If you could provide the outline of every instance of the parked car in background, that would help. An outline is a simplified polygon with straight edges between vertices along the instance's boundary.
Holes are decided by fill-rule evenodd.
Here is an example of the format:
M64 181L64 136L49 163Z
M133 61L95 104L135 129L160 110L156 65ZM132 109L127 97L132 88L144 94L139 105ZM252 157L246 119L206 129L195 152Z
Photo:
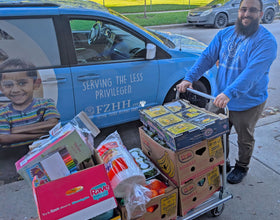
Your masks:
M41 83L40 87L36 86L35 97L49 98L53 99L60 114L62 123L66 123L81 111L86 112L90 119L100 128L107 127L139 119L139 109L162 104L175 98L174 88L184 77L186 71L190 69L201 53L205 49L206 45L192 38L164 33L150 31L136 24L114 11L90 1L53 1L49 3L45 1L31 1L25 0L19 3L14 1L0 4L0 48L6 52L8 59L19 58L33 64L32 70L37 70ZM212 90L217 70L215 65L211 70L207 71L199 81L194 83L194 88L210 94ZM197 99L194 94L190 99L199 103L204 101ZM17 70L12 67L8 71L10 75ZM3 105L9 101L2 96ZM28 71L32 69L24 69L20 71ZM17 81L12 84L19 84ZM186 93L182 97L190 94Z
M240 0L214 0L205 6L194 9L189 11L187 18L187 24L191 24L199 26L204 25L209 25L213 26L217 28L223 28L230 24L232 24L236 21L238 13L239 6L240 4ZM262 22L268 24L273 22L275 16L279 11L279 5L278 0L263 0L263 10L264 14L262 18Z

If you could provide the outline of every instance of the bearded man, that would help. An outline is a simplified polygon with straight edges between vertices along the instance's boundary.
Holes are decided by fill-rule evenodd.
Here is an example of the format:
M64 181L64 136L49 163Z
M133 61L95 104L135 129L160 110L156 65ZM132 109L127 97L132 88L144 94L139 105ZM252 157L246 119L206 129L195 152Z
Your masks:
M217 74L216 85L213 85L213 95L216 97L213 104L220 108L224 108L228 105L230 130L233 125L238 135L238 156L233 171L227 177L227 181L232 184L240 183L247 174L255 142L254 137L254 132L255 126L264 108L268 94L269 71L271 65L275 59L277 54L277 44L273 35L259 23L263 15L263 4L261 0L241 0L238 14L238 18L235 25L224 29L218 32L214 38L191 69L187 72L183 81L177 85L178 92L185 92L187 88L192 88L192 83L197 80L219 60L219 65ZM227 169L231 166L227 158Z

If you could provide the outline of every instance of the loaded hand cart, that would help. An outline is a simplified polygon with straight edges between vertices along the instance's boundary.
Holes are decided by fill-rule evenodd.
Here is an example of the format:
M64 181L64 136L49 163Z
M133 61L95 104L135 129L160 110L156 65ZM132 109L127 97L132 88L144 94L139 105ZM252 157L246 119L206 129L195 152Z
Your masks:
M179 220L185 220L194 219L208 212L210 212L213 217L216 217L221 215L224 209L224 203L233 198L232 194L229 192L226 186L227 185L226 178L226 161L227 149L229 149L227 145L229 144L227 140L226 142L227 136L226 138L226 133L222 134L222 135L224 159L224 162L222 166L221 181L222 180L221 186L219 191L217 192L211 197L203 203L198 206L187 213L187 215L180 217L176 218ZM187 88L188 92L189 92L202 97L210 100L210 102L214 100L216 98L212 96L192 89ZM228 117L228 108L226 107L223 111L226 116ZM176 100L180 99L179 98L179 94L177 91L176 96Z
M227 144L226 135L229 131L228 112L228 108L222 109L216 108L217 112L214 112L208 108L202 108L190 103L190 101L180 98L178 90L174 101L166 103L160 106L151 107L140 111L140 119L144 126L140 131L140 135L142 150L153 162L178 188L178 212L177 219L180 220L194 219L208 212L214 216L218 216L224 211L224 203L232 198L232 194L227 190L226 183L226 156ZM187 89L194 97L203 98L211 101L207 104L211 104L215 97L209 95L192 89ZM224 113L218 113L222 110Z

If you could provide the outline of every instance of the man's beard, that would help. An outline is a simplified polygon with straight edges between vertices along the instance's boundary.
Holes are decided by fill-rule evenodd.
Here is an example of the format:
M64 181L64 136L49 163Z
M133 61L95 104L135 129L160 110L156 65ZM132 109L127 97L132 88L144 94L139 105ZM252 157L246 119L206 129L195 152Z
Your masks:
M244 37L248 37L252 35L258 30L259 24L259 18L253 19L251 17L251 22L248 26L244 26L242 23L242 19L240 18L239 17L235 23L235 29L237 33L246 36Z

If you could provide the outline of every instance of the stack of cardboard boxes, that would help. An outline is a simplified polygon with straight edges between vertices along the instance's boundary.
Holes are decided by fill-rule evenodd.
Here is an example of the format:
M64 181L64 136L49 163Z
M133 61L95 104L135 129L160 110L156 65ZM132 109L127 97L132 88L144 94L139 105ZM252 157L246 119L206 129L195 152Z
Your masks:
M120 219L120 213L116 210L117 202L103 162L94 149L91 140L99 133L99 129L92 123L85 113L82 112L73 119L72 123L66 125L59 129L56 134L43 141L39 145L18 161L16 163L17 172L32 186L34 197L38 212L38 215L41 220L46 219L103 219L98 217L107 215L106 219ZM88 132L85 132L85 126Z
M151 181L150 177L164 183L166 187L161 193L150 199L146 206L145 213L137 220L169 219L176 219L178 215L184 216L191 210L211 197L221 186L218 166L224 163L223 150L220 136L228 131L228 121L226 116L213 114L203 109L195 107L183 100L178 100L162 106L158 106L140 111L140 118L144 125L139 128L142 151L134 149L130 152L136 163L142 164L143 172L147 181ZM16 163L17 170L29 183L33 183L34 196L40 219L114 219L127 219L128 210L122 202L124 198L115 198L114 191L102 159L94 148L90 136L94 137L100 132L84 113L80 113L71 125L63 127L58 134L26 155ZM84 129L78 129L86 125L89 134L83 134ZM158 169L152 166L153 162ZM80 169L82 164L85 169Z
M112 182L109 177L106 163L99 154L98 149L93 148L93 138L99 133L99 129L92 123L85 113L81 112L69 123L60 128L50 137L42 142L26 155L16 162L16 167L18 172L32 187L39 218L42 219L72 219L109 220L128 219L128 211L123 201L125 199L116 197ZM143 172L147 180L154 178L164 183L166 187L162 193L150 199L142 216L134 218L140 220L151 220L156 219L169 220L177 218L178 202L178 189L174 183L160 172L145 156L139 148L130 152L138 163L143 162Z
M211 197L221 186L220 176L218 166L224 163L224 157L221 136L228 131L228 120L226 116L222 115L217 115L192 105L188 102L184 100L178 100L161 106L157 106L140 111L140 118L144 126L139 129L142 150L155 164L179 189L179 215L184 216L191 210Z

